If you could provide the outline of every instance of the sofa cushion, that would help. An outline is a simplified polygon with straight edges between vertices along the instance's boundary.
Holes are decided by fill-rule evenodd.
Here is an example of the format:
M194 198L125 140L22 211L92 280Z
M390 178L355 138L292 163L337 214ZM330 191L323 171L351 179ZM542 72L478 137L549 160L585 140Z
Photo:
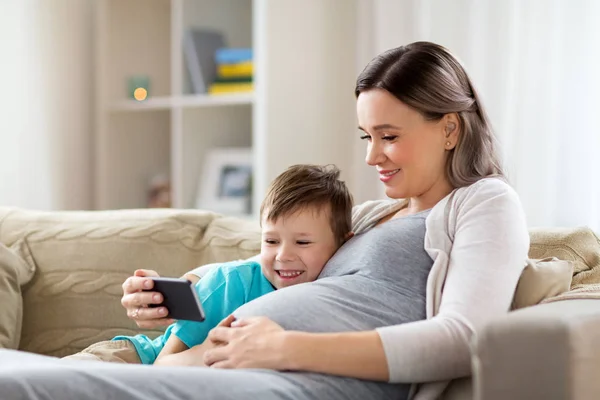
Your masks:
M573 270L573 261L559 260L554 257L549 257L541 260L536 260L528 259L525 266L518 283L512 305L512 309L517 309L535 305L540 303L544 300L558 295L569 290L571 285Z
M21 286L27 283L31 278L33 274L33 268L22 258L17 254L22 250L23 240L15 244L14 249L7 248L4 244L0 243L0 348L17 349L19 345L21 334L23 309L22 305Z
M259 224L234 218L226 218L214 213L191 210L146 210L47 212L0 209L4 214L0 227L0 242L15 243L23 239L31 252L32 259L37 269L34 277L23 291L24 310L21 349L47 355L64 356L78 351L93 343L110 339L118 334L132 335L141 331L126 315L120 303L123 281L138 268L154 269L164 276L177 277L199 265L251 257L260 251ZM157 336L161 331L143 331L150 336Z

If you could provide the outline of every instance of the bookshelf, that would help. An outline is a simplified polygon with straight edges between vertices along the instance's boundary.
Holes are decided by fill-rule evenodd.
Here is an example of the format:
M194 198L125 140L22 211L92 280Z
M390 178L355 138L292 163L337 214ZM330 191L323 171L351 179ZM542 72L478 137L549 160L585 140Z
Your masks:
M141 208L146 206L148 185L153 176L164 174L170 178L172 206L178 208L193 208L206 155L215 147L251 147L253 161L253 213L255 217L268 183L287 166L296 163L335 163L345 171L351 171L355 125L354 102L352 92L355 76L355 37L356 2L343 0L309 0L302 2L287 0L98 0L96 4L96 63L95 176L95 209ZM254 54L254 93L225 94L219 95L193 94L184 58L182 42L185 30L194 27L217 29L223 33L228 47L252 47ZM141 102L128 98L128 78L141 75L149 77L149 97Z

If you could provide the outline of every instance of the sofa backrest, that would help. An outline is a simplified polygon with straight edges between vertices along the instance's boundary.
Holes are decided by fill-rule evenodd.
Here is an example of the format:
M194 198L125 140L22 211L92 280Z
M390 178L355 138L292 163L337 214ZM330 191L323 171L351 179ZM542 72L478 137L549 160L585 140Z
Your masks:
M32 352L57 356L64 356L78 351L95 342L109 339L118 334L132 335L142 331L126 317L120 302L123 281L137 269L154 269L164 276L178 277L200 265L250 257L260 252L260 233L258 224L247 220L224 217L214 213L192 210L145 210L58 212L41 212L0 208L0 241L25 260L30 268L35 270L33 277L22 289L23 305L23 320L20 348ZM143 331L151 336L159 332Z

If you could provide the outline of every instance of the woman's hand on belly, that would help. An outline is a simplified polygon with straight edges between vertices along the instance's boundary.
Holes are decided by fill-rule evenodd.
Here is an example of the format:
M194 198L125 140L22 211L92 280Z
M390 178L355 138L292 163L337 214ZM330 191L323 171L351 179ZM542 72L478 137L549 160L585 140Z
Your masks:
M286 333L282 327L266 317L253 317L235 321L233 315L224 320L208 334L208 339L220 345L207 351L203 354L205 364L214 368L262 368L276 370L283 370L288 369L285 363L286 359L284 342Z

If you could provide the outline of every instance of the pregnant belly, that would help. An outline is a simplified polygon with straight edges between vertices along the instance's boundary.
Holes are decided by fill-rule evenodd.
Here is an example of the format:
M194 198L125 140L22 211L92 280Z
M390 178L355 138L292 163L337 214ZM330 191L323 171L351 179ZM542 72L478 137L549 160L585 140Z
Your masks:
M234 314L238 318L254 316L266 316L286 329L313 332L333 332L366 330L423 319L425 315L425 297L412 294L404 294L393 288L367 278L355 275L347 276L321 279L315 282L298 285L278 290L256 299L240 307Z

